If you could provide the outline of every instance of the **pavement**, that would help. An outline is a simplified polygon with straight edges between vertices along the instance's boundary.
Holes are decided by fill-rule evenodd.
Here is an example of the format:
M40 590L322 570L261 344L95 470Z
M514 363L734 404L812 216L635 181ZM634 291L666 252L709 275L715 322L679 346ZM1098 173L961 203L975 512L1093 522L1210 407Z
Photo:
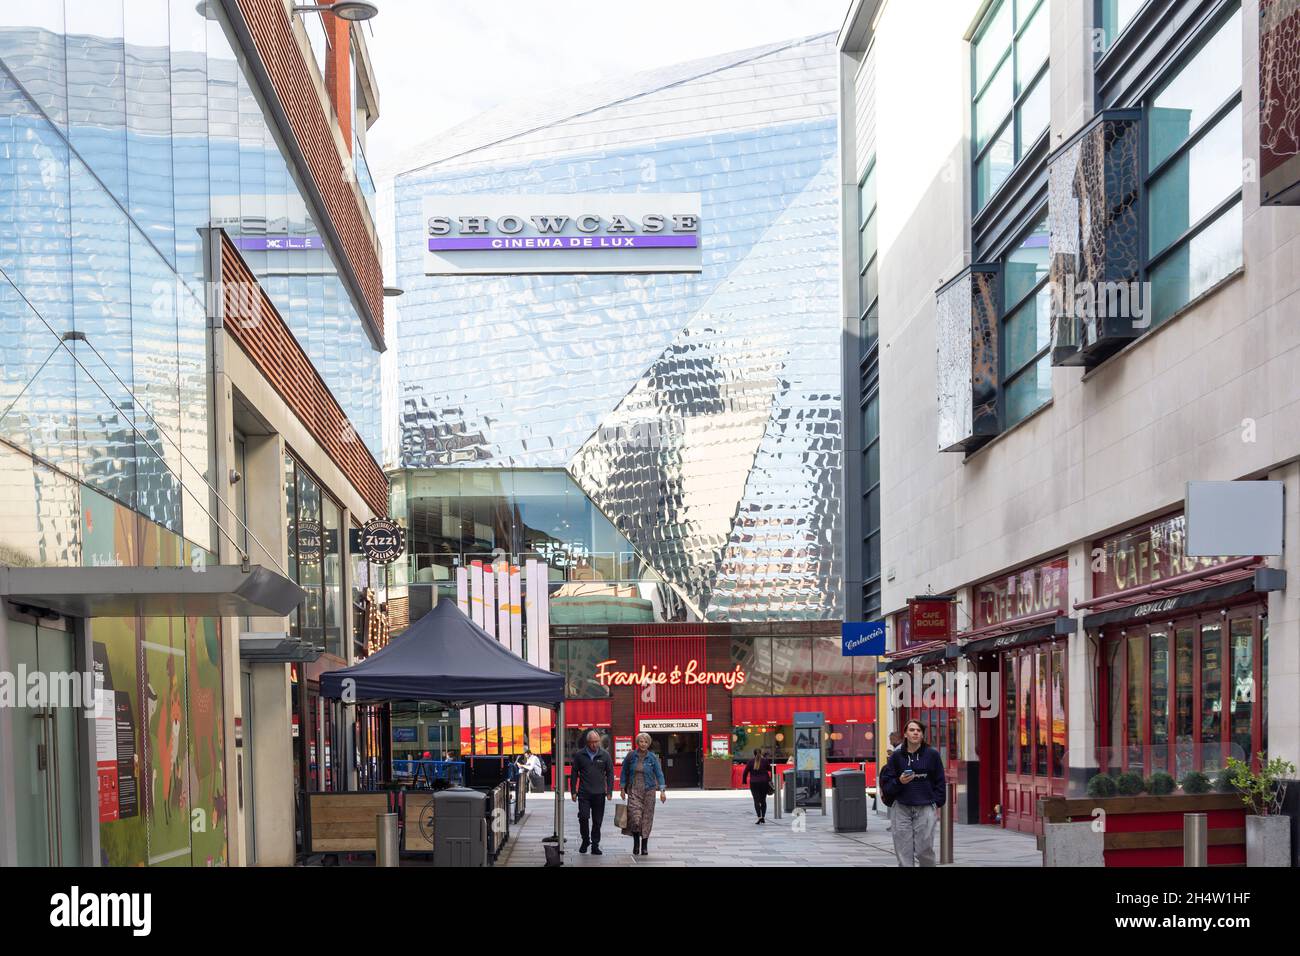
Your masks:
M580 844L576 802L564 800L566 844L563 865L584 867L777 866L897 866L886 817L869 812L867 832L835 833L831 816L815 808L800 815L774 818L770 799L766 825L755 825L751 798L748 791L678 791L669 793L667 802L657 807L649 855L633 857L630 840L613 827L613 805L607 803L600 856L577 853ZM957 825L954 834L954 866L1041 866L1041 856L1033 837L991 826ZM510 840L495 865L515 867L542 866L545 860L542 838L554 832L553 793L530 794L526 819L511 827Z

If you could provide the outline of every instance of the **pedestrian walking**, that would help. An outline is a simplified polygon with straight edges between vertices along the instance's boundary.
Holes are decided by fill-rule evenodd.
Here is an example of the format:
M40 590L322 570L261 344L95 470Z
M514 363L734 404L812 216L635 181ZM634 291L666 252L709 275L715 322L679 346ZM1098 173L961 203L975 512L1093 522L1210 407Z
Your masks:
M881 786L887 800L891 801L890 814L895 853L900 866L934 866L937 862L933 845L939 810L944 805L946 794L943 765L938 751L925 742L924 729L918 720L909 720L904 729L904 743L893 752L881 774Z
M579 749L573 758L569 784L571 798L578 803L579 827L582 841L578 853L587 853L589 846L593 855L603 855L600 847L601 829L606 801L612 796L613 788L612 756L600 746L600 733L592 729L586 736L586 746Z
M752 759L746 763L742 778L742 784L748 783L754 803L757 825L765 823L768 796L772 789L772 777L770 761L764 757L760 749L755 747Z
M661 803L666 801L666 783L660 760L650 749L652 740L649 734L642 732L636 737L636 748L626 755L622 763L620 775L620 789L627 804L627 825L623 832L633 837L633 855L648 855L648 839L653 826L655 811L654 795L657 791Z

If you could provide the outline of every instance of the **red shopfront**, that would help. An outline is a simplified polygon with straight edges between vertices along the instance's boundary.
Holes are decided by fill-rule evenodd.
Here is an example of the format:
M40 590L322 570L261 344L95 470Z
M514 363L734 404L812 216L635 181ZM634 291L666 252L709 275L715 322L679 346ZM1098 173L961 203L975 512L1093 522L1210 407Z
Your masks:
M869 782L874 780L876 658L843 656L838 622L803 622L783 624L592 625L553 636L553 668L567 672L566 745L571 751L587 730L598 729L616 760L628 751L639 731L648 732L664 763L670 789L705 785L705 761L729 753L731 786L741 786L742 762L756 747L769 753L778 765L790 760L794 712L818 711L826 715L827 771L865 767Z
M974 665L977 698L972 701L972 712L980 714L977 727L978 769L971 774L978 786L978 821L1028 833L1042 833L1042 822L1038 817L1039 798L1065 795L1068 779L1068 636L1075 626L1068 613L1068 558L1063 555L981 582L973 590L975 628L965 634L962 652Z
M1178 781L1190 770L1212 772L1221 769L1229 756L1252 760L1267 747L1267 678L1268 624L1266 591L1274 586L1260 559L1196 557L1185 554L1185 515L1176 513L1094 542L1093 599L1075 606L1088 612L1082 626L1099 644L1098 767L1105 772L1171 773Z

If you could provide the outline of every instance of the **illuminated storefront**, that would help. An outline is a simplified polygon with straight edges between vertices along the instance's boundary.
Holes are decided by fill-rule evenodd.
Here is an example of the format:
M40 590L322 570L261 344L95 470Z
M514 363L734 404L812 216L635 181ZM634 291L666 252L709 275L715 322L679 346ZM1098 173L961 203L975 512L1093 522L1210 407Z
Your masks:
M587 729L599 730L617 759L627 752L639 732L651 733L654 748L663 755L670 789L703 786L706 755L730 755L732 787L740 787L743 764L758 747L780 765L791 760L795 712L822 712L827 741L827 771L865 766L870 782L875 773L875 657L843 656L838 623L810 622L778 625L712 624L609 625L556 628L552 635L554 669L567 674L566 744L575 749Z

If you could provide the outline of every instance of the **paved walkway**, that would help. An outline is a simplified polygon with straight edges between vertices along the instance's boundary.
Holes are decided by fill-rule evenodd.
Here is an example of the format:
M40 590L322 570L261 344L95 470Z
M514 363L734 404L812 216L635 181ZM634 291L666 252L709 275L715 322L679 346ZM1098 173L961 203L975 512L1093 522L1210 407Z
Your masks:
M866 833L834 833L831 816L814 809L800 818L773 818L770 801L767 824L755 825L749 792L677 791L657 808L649 855L632 857L630 840L613 827L613 806L607 806L602 836L602 857L578 853L577 803L566 799L566 866L632 867L636 866L897 866L885 817L870 814ZM1041 866L1041 856L1032 837L987 826L958 825L954 837L955 866ZM526 820L511 829L511 837L496 865L541 866L546 862L541 839L553 832L553 793L531 795Z

